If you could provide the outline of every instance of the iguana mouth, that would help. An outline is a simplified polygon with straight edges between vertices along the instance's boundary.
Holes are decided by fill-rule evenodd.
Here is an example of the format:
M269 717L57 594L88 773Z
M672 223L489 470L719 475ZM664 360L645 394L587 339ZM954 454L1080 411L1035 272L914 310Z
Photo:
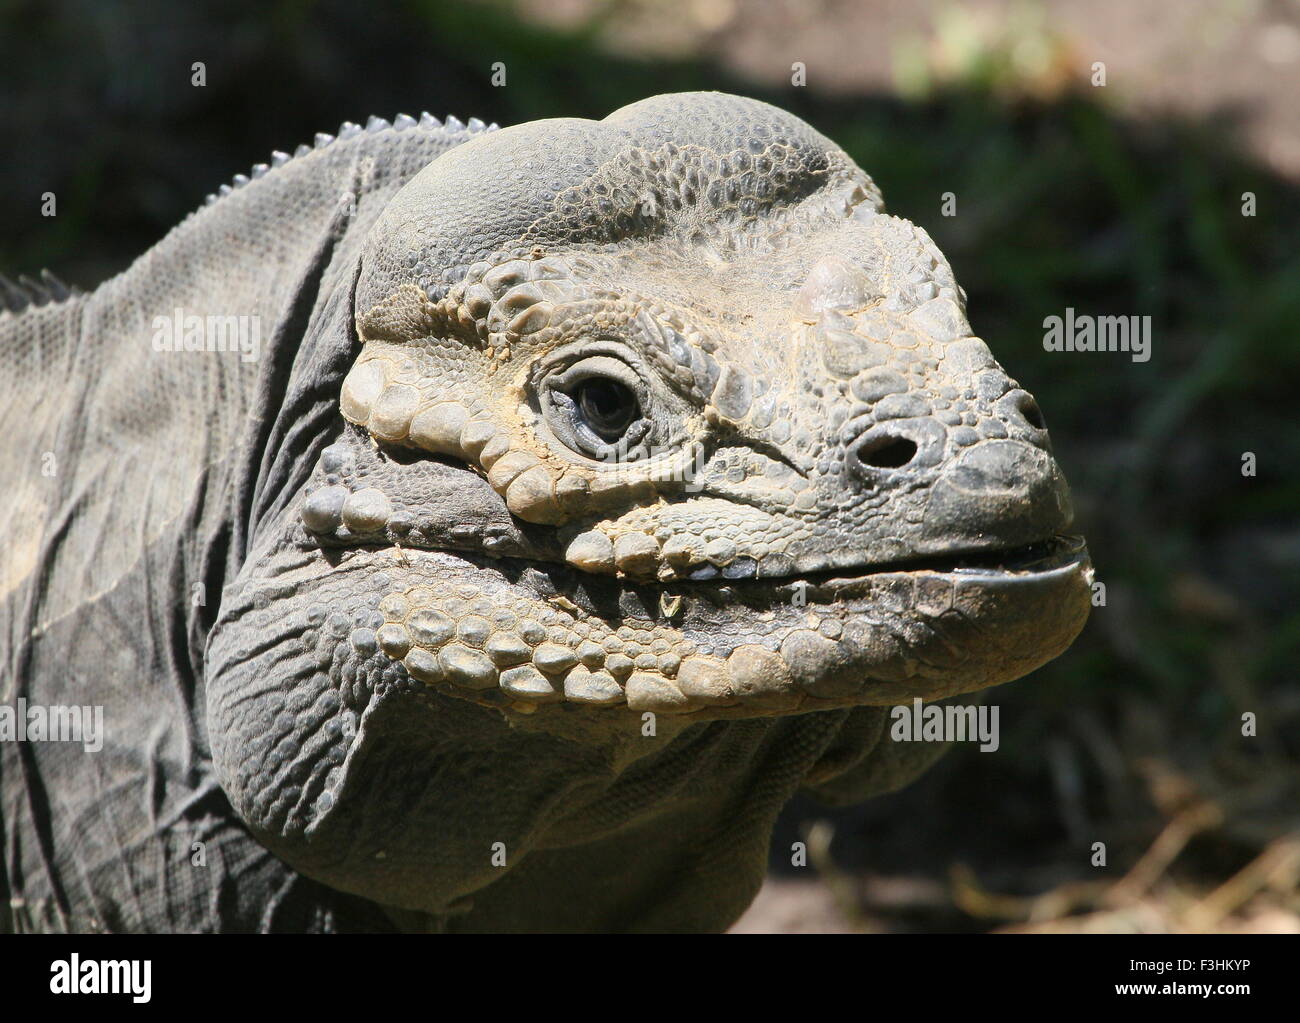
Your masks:
M724 590L748 594L768 593L783 599L792 598L800 588L809 599L830 600L852 595L866 580L890 574L941 573L977 577L1009 583L1088 560L1087 540L1080 534L1059 534L1028 544L1008 548L967 550L939 555L925 555L872 563L848 564L772 576L738 575L715 570L706 575L657 581L620 577L616 580L572 571L573 580L599 580L639 588L658 588L667 591L702 594ZM401 553L400 543L350 543L320 547L324 550L386 550ZM532 565L537 568L560 569L564 563L557 560L510 557L487 561ZM405 548L443 552L460 557L472 553L469 549L430 547Z
M768 579L650 581L590 574L551 561L372 545L327 557L330 576L382 571L390 591L377 605L383 621L356 652L370 656L375 643L421 683L486 705L530 713L549 703L660 712L705 719L778 715L861 705L886 705L971 692L1021 677L1059 654L1071 643L1087 619L1093 574L1086 546L1079 535L1059 534L1038 542L996 550L964 551ZM449 591L444 581L452 571L475 581L475 596Z

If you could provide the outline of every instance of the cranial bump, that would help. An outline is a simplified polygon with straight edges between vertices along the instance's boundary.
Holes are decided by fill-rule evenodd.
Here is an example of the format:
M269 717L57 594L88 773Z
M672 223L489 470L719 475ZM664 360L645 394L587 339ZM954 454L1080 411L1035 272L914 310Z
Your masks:
M555 479L552 473L541 465L535 465L516 476L507 487L505 496L507 505L512 514L526 521L543 524L557 524L565 517L555 493Z
M369 417L371 409L381 394L386 383L386 364L381 360L367 360L356 363L350 370L343 383L341 394L341 408L346 418L360 425L365 425Z
M568 544L565 554L566 560L582 571L601 574L615 574L616 566L613 543L604 533L597 531L588 531L577 536Z
M301 515L304 524L309 530L319 533L329 533L341 526L343 506L350 493L346 487L334 485L322 487L310 494L304 503Z
M413 418L420 405L420 392L412 386L399 384L386 387L379 395L371 407L367 421L367 430L380 441L400 442L406 439Z
M353 492L344 501L342 511L343 524L354 532L362 533L380 530L386 525L392 513L391 503L386 495L376 488L371 487Z
M465 407L456 402L442 402L424 409L412 417L407 439L413 444L434 453L456 456L462 456L461 434L470 416Z
M579 664L565 676L563 684L563 696L569 702L599 706L610 706L622 703L624 699L624 692L612 675L606 671L592 670Z
M656 573L659 565L661 549L657 539L645 533L633 532L618 536L614 541L614 559L620 571L631 576L653 577Z

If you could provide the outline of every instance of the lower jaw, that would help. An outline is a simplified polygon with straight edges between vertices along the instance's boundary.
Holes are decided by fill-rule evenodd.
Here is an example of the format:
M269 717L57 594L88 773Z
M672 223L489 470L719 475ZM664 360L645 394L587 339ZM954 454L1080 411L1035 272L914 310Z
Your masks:
M695 652L684 657L676 674L639 670L621 680L622 699L594 706L570 695L570 678L554 678L555 698L521 699L501 690L470 693L434 682L433 687L537 721L624 717L634 724L646 711L671 715L682 722L780 716L841 708L940 699L1016 680L1065 651L1088 617L1093 568L1080 538L1061 537L1016 551L905 563L851 576L834 571L802 578L736 583L726 587L697 583L638 587L564 571L547 576L553 606L567 606L574 620L672 629Z
M697 712L701 717L722 718L798 713L849 706L896 704L918 698L934 700L972 692L1018 679L1063 653L1082 630L1090 611L1093 570L1083 538L1063 536L1014 551L911 563L852 575L832 571L800 579L734 588L736 603L758 606L800 608L814 627L791 630L775 652L789 674L782 685L774 682L781 669L768 658L766 677L733 679L731 699Z

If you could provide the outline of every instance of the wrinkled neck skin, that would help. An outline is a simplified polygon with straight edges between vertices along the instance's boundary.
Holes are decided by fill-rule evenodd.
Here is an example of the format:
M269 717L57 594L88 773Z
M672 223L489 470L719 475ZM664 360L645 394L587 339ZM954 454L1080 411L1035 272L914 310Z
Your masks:
M592 636L617 637L607 622L635 631L625 650L655 648L648 635L670 628L657 611L658 596L607 580L585 580L569 567L482 555L390 547L320 548L305 541L293 506L266 528L237 583L228 589L208 648L209 726L222 785L259 840L296 869L328 885L378 901L404 926L499 929L719 929L740 914L761 881L774 817L799 787L869 760L885 729L885 710L874 707L733 720L557 702L536 707L481 688L471 698L419 680L376 640L394 613L395 595L433 605L455 622L456 639L440 649L498 650L502 637L544 641L508 659L533 658L545 643L579 650ZM460 526L488 507L479 477L441 466L435 508ZM615 907L591 903L584 881L603 876L621 893ZM710 873L694 875L681 841L712 864ZM718 611L708 602L688 612L699 629ZM888 789L902 779L869 774L868 785ZM349 443L335 442L326 461Z
M790 115L745 99L702 94L644 101L600 121L543 121L479 137L439 157L401 189L376 218L357 258L332 265L298 351L251 490L249 555L226 590L206 654L209 728L220 780L240 816L272 850L308 876L384 904L400 917L456 927L721 927L742 910L761 878L767 838L778 809L801 786L849 800L899 785L935 752L902 753L882 735L892 704L968 694L1022 676L1066 649L1086 620L1091 571L1082 541L1068 536L1070 501L1036 405L971 333L950 267L923 231L884 213L874 184L839 148Z

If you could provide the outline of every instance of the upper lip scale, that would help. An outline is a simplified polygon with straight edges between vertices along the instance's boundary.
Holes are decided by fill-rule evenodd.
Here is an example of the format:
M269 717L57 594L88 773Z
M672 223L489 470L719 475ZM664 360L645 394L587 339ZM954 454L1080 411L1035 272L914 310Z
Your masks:
M1058 534L1044 540L1029 544L996 550L976 550L936 556L924 556L872 565L842 566L777 577L759 578L663 581L658 584L676 589L715 589L720 585L744 588L765 586L772 589L789 588L800 583L812 586L839 583L850 585L874 576L922 571L957 572L967 569L985 569L1010 573L1031 568L1034 564L1050 559L1057 561L1050 568L1058 568L1072 558L1085 553L1087 549L1082 537L1074 534ZM1021 557L1030 555L1036 548L1044 548L1041 557L1027 559L1022 570L1010 564ZM964 561L985 562L981 565L962 565Z

